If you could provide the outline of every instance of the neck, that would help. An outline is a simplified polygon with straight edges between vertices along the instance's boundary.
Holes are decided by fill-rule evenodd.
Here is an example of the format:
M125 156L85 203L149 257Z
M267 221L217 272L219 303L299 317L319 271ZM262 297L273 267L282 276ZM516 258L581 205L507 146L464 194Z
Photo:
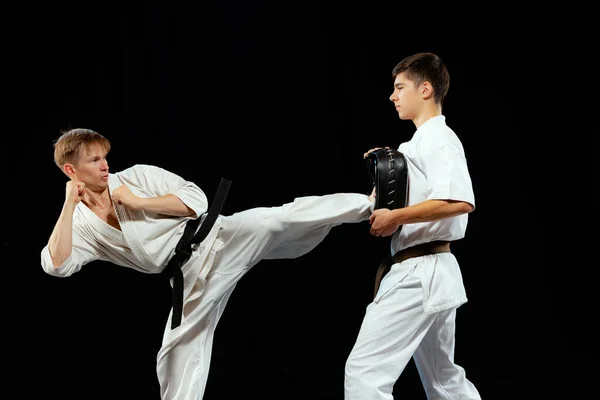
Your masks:
M86 188L84 192L82 200L88 207L92 207L107 208L111 206L112 202L108 192L108 188L95 189L93 188Z
M417 129L424 123L430 119L434 117L442 115L442 110L441 105L435 104L429 107L425 107L418 117L414 118L413 121Z

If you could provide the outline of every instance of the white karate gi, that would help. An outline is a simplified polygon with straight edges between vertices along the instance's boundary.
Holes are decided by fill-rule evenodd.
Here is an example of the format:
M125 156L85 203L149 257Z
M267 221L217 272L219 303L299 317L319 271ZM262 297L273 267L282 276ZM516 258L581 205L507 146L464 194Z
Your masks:
M345 400L392 400L393 386L413 355L428 400L468 400L481 399L478 391L467 378L463 368L454 363L455 327L456 308L467 301L466 294L459 265L454 255L449 252L412 258L392 265L391 269L383 279L373 302L368 305L357 339L346 362L345 375ZM465 201L475 206L474 195L462 144L456 135L446 124L445 117L441 115L428 120L417 129L410 141L401 144L398 149L407 158L409 187L408 206L432 199ZM437 240L454 241L463 238L467 229L468 214L437 221L404 225L392 237L391 254L408 247Z
M162 400L201 400L204 394L210 362L214 331L232 291L241 277L253 266L263 259L296 258L308 253L320 243L335 225L367 221L374 207L366 194L341 193L321 196L301 197L281 206L256 208L236 213L230 216L219 216L207 237L193 252L191 258L182 267L184 278L184 299L181 325L171 331L172 309L166 325L162 345L157 357L157 371ZM73 218L73 251L59 268L54 268L47 245L41 252L41 264L45 272L54 276L67 277L78 271L86 264L95 260L103 260L145 273L160 273L166 266L190 218L169 217L150 212L130 210L121 205L115 205L122 231L111 227L80 202L77 206ZM142 197L153 197L173 193L200 216L208 210L208 203L204 193L197 185L161 168L147 165L137 165L109 176L110 193L124 184L136 195Z

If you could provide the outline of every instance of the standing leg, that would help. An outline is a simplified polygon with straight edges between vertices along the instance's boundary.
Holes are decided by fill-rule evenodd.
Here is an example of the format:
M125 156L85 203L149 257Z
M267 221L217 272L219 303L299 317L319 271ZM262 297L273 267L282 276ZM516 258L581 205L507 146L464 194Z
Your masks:
M463 368L454 363L455 323L456 307L439 313L414 355L414 360L429 400L482 400L476 388L467 378Z
M170 324L171 313L166 324L162 345L157 357L157 372L162 400L202 400L206 387L211 359L214 332L232 292L245 270L241 268L219 272L217 259L214 268L208 275L205 282L199 279L184 304L184 314L180 326L171 331Z
M223 217L218 239L224 243L216 254L212 267L205 282L199 281L185 301L181 326L171 331L168 320L162 347L158 354L157 371L161 387L162 400L201 400L206 386L214 332L227 302L239 279L254 265L266 258L295 258L306 254L321 242L333 226L367 220L373 205L366 195L350 193L303 197L281 206L254 208Z
M420 278L412 274L419 264L411 260L398 264L394 264L382 282L378 295L372 303L368 305L357 339L346 362L345 373L345 400L393 400L392 392L395 383L410 360L422 339L435 319L435 315L423 313L423 294Z

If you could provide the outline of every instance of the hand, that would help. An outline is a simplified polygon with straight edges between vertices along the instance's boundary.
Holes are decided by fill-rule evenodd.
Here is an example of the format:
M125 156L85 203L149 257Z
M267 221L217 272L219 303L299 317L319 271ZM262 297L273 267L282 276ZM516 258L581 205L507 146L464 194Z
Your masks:
M372 153L374 151L381 149L381 147L375 147L377 148L373 148L368 151L369 152L364 153L363 158L366 159L370 153ZM389 149L389 147L387 146L384 148Z
M391 235L399 229L400 224L394 222L392 218L391 210L384 208L380 209L374 210L370 217L369 222L371 226L370 233L375 236L380 237L386 237Z
M127 186L123 185L113 191L111 195L114 204L123 205L131 209L137 210L140 198L134 195L131 191Z
M73 205L77 205L82 199L84 191L85 185L86 183L74 180L69 180L66 185L66 195L65 202L69 203Z

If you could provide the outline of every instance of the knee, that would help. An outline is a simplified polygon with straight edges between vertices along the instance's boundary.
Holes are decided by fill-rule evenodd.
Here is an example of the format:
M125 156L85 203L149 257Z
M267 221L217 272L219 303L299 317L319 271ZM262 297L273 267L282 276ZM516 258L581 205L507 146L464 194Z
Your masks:
M365 373L367 372L365 368L357 363L354 359L350 358L346 361L344 373L344 377L345 387L346 391L354 392L360 390L361 394L363 389L360 388L364 385Z
M350 379L354 379L357 374L356 369L357 371L356 364L353 359L349 357L346 361L345 366L344 372L345 378L346 380Z
M246 237L248 235L254 235L259 232L266 233L276 233L284 230L283 218L277 207L267 208L269 207L260 207L235 214L227 219L223 226L223 232L229 232L228 238L236 236ZM224 233L220 234L224 237Z
M376 370L369 365L365 364L353 359L349 358L346 363L345 368L344 385L345 399L373 399L388 398L392 391L393 383L390 385L383 376L379 375Z
M285 214L276 209L267 210L260 215L258 222L261 228L265 231L274 234L279 234L286 230L285 229L286 223Z

